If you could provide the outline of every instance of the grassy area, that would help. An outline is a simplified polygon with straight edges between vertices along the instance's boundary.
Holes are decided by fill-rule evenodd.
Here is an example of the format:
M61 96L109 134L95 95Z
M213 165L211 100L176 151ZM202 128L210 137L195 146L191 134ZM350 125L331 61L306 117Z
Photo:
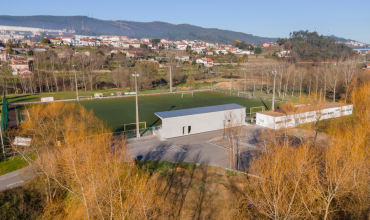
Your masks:
M255 107L264 106L270 109L271 105L271 102L257 99L249 99L227 94L212 92L196 92L193 97L187 97L181 98L181 94L173 94L150 96L139 97L139 122L146 122L147 126L152 125L161 125L161 120L153 113L158 112L167 111L209 106L235 103L246 107L246 111L249 113L251 107ZM135 123L135 97L130 97L126 98L79 101L88 110L92 109L95 115L106 122L113 131L122 131L124 128L124 124Z
M22 168L26 167L29 164L20 156L15 157L9 158L5 161L0 162L0 175L1 175L15 171Z
M187 97L181 98L181 94L171 94L139 97L139 122L146 122L147 126L154 125L161 125L161 120L153 113L158 112L183 109L209 106L235 103L246 107L247 114L252 106L253 107L265 106L265 108L270 108L272 102L255 99L249 99L227 94L212 92L195 92L193 97ZM109 127L114 131L124 131L124 124L134 123L136 122L135 97L126 97L128 98L105 99L80 101L79 103L89 110L93 110L94 114L102 120L106 122ZM20 106L17 110L21 110Z

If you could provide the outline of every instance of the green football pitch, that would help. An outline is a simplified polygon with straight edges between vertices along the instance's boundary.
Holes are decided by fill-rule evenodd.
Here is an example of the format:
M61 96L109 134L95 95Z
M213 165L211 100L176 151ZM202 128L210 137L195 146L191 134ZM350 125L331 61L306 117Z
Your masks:
M249 113L251 107L255 107L264 106L266 110L271 108L271 102L257 99L252 99L214 92L195 92L193 97L188 96L188 97L181 98L181 94L154 95L152 96L139 96L138 102L139 104L139 122L146 122L147 126L152 125L161 125L161 120L153 113L156 112L167 111L191 108L210 106L235 103L246 107L246 112ZM88 110L92 109L95 115L102 120L106 122L109 127L114 131L124 131L124 124L135 123L135 97L130 97L128 98L119 98L95 100L79 101Z

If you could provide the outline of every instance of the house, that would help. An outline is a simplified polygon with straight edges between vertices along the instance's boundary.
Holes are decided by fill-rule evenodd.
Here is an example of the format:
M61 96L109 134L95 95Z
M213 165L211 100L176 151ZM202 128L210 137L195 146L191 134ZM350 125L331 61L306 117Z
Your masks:
M215 50L213 51L217 54L226 54L229 52L225 49L220 49L219 50Z
M370 69L370 64L365 64L365 68Z
M174 58L180 61L189 61L190 60L189 55L179 55L181 56L177 56Z
M132 46L134 48L140 48L140 43L138 42L132 42L134 43L129 43L129 46Z
M72 46L78 46L80 45L79 40L78 40L73 36L71 37L62 37L61 39L65 45L66 44Z
M80 42L80 46L90 46L94 47L96 46L100 46L100 41L93 40L85 38L86 39L81 39Z
M235 54L250 54L252 53L248 50L242 50L240 51L239 51Z
M23 44L21 45L26 45L33 46L38 43L37 42L36 40L23 39L21 43Z
M143 42L145 43L140 43L140 45L147 45L148 48L151 48L152 47L152 43L148 42Z
M61 42L61 38L57 37L45 37L45 39L47 39L53 44L61 44L62 40Z
M186 49L188 45L183 43L179 44L177 46L178 51L179 50L186 50Z
M266 43L261 46L265 47L269 47L271 45L267 43Z
M279 57L289 57L290 51L286 51L284 50L280 52L278 52L275 54Z
M206 52L206 55L211 56L213 56L213 51L210 51Z
M141 59L144 57L141 51L130 51L126 53L126 57L128 58L132 58Z
M28 50L29 52L29 49L27 48L21 47L23 48L12 48L13 50L14 51L18 54L26 54Z
M184 136L206 132L224 129L227 127L236 127L245 125L245 113L246 107L232 103L234 104L230 104L195 108L176 110L161 112L155 112L154 114L162 120L162 125L155 128L154 133L162 141L169 138Z
M141 38L141 42L144 43L149 43L150 41L150 39L148 38Z
M28 71L29 67L29 66L26 58L20 57L13 57L11 60L11 66L13 70L13 71L18 72L23 69L27 69Z
M207 42L206 45L208 47L214 47L215 45L216 44L212 43Z
M18 71L20 77L25 78L31 78L33 77L33 73L28 69L22 69Z
M3 61L8 61L10 59L9 54L7 51L1 51L0 54L0 60Z
M213 65L213 60L212 60L209 58L200 58L202 59L198 59L197 58L196 63L200 64L204 64L206 66L213 66L214 64Z
M286 110L277 108L276 110L263 112L258 112L256 116L256 124L261 126L275 130L285 128L294 127L304 123L308 123L326 119L330 119L352 114L353 110L353 105L346 104L340 103L333 102L329 103L326 103L314 105L297 105L293 107L293 109Z

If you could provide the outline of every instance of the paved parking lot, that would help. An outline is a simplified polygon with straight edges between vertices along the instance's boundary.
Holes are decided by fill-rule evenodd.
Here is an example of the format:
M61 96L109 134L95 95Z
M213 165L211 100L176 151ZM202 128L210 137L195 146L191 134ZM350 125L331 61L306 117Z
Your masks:
M130 155L140 160L168 161L173 162L189 162L197 164L201 164L229 168L229 164L224 145L227 141L223 135L223 130L221 130L199 134L189 135L181 137L168 139L165 141L160 141L154 136L137 139L129 140L128 143L130 147ZM243 127L241 136L235 139L244 153L244 157L249 157L248 151L257 149L257 137L263 128L256 125L251 125L249 126Z

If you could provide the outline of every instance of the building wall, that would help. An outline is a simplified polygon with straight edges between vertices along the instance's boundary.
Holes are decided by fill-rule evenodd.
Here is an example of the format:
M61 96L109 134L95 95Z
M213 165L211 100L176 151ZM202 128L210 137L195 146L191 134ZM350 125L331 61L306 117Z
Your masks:
M182 116L162 119L162 128L158 130L163 138L170 138L206 132L217 130L224 129L225 120L229 119L228 115L233 114L233 121L229 123L236 125L245 125L245 108L239 109L223 111L206 113L193 115ZM191 126L191 131L192 132L188 133L188 126ZM185 127L185 131L183 134L183 127Z
M256 118L256 124L265 127L272 129L279 129L283 128L294 127L300 124L306 123L313 122L317 120L322 120L339 117L352 114L353 110L353 105L345 105L345 106L329 108L323 109L319 111L312 111L291 115L279 116L275 117L261 113L257 113Z

